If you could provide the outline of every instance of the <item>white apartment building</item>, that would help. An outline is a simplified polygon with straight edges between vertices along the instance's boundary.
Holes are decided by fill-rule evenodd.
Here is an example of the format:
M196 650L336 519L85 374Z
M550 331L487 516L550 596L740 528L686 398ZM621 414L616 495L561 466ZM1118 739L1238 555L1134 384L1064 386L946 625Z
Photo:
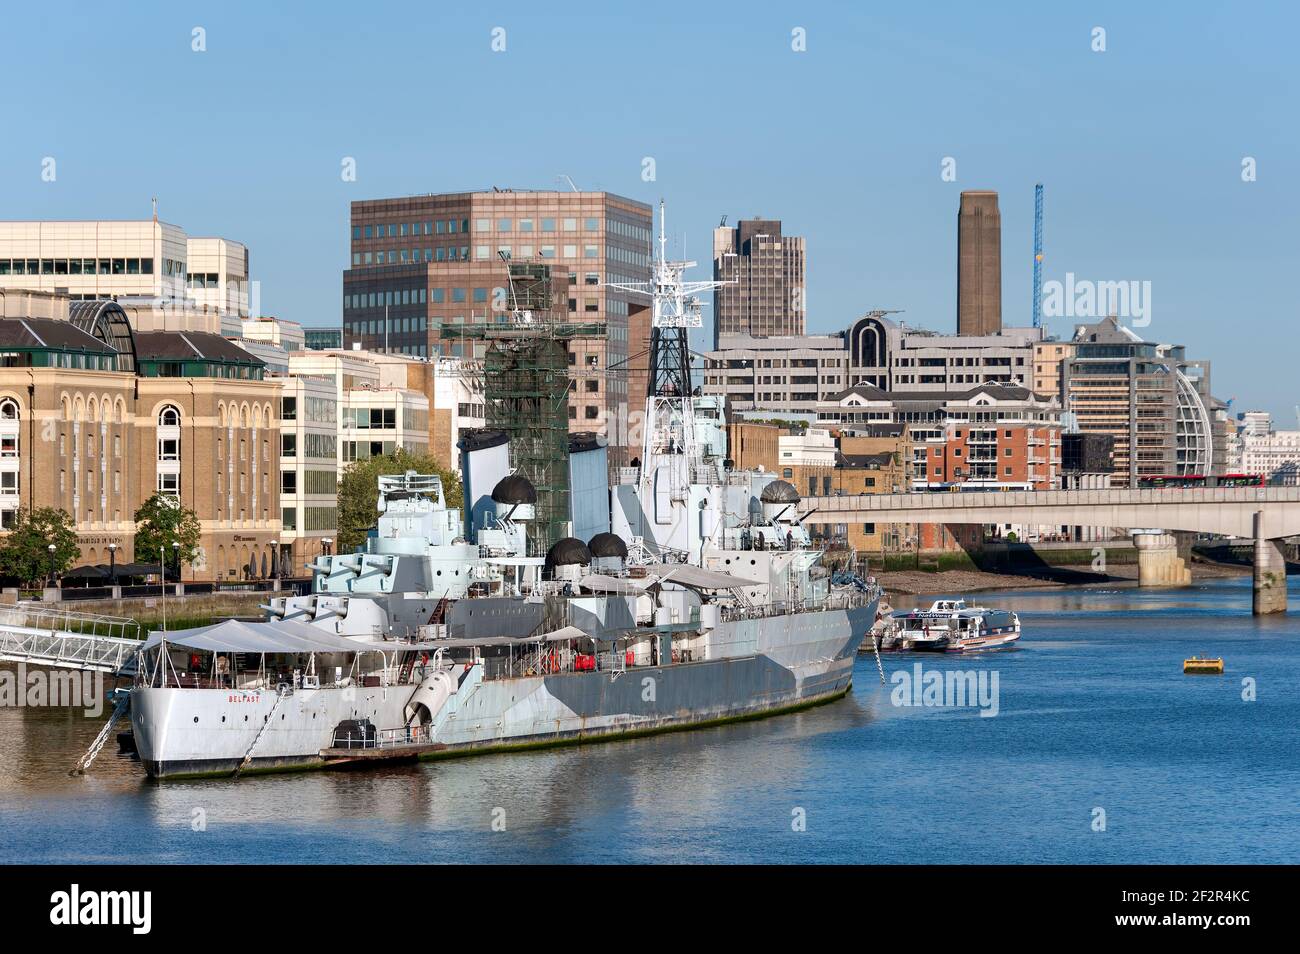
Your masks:
M280 466L280 502L281 506L280 565L290 567L292 575L304 575L303 566L318 556L330 552L330 546L337 535L338 431L338 407L334 382L327 376L274 376L282 386L278 422L281 443Z
M407 360L397 356L355 351L304 351L289 355L289 374L296 377L310 376L329 380L338 410L336 460L340 474L353 461L390 453L400 447L415 455L429 452L429 400L422 392L405 387L405 368L398 369L394 363Z

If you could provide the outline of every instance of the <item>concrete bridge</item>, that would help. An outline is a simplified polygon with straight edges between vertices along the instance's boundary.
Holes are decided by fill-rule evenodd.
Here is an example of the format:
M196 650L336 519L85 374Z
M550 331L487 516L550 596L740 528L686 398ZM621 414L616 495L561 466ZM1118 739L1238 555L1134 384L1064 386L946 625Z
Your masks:
M1122 527L1132 529L1138 551L1140 585L1180 584L1189 580L1169 530L1211 533L1253 539L1255 547L1253 609L1256 614L1285 612L1287 602L1283 538L1300 535L1300 487L1069 490L1065 491L918 493L804 497L799 510L815 523L927 523L972 524L1018 523L1037 525Z

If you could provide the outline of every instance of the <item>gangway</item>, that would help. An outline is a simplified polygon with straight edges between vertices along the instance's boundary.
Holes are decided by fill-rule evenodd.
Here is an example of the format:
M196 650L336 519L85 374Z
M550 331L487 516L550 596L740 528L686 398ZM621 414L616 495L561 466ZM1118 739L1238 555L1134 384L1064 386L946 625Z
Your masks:
M0 661L28 663L58 668L85 670L128 675L135 673L139 649L142 644L140 626L134 619L85 613L34 604L0 605Z

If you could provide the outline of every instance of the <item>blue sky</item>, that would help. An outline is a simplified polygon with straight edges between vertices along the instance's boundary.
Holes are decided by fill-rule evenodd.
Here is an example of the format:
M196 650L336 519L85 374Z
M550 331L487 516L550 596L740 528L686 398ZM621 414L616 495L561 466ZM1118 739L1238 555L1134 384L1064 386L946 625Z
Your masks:
M656 3L318 4L18 4L8 9L0 44L9 89L0 144L0 218L146 218L157 194L162 218L199 235L219 234L248 243L266 312L310 324L338 323L350 200L484 187L555 188L562 173L585 189L605 189L652 202L666 198L673 243L708 268L711 230L721 217L777 216L809 243L809 331L835 331L871 308L904 309L904 320L939 331L955 328L956 209L961 189L992 188L1002 193L1004 322L1029 324L1033 183L1046 184L1046 278L1151 281L1151 339L1184 343L1190 356L1212 358L1214 390L1238 411L1261 406L1294 427L1297 296L1290 283L1300 261L1300 160L1294 44L1300 17L1285 4ZM44 156L57 158L57 182L40 181ZM1247 155L1257 162L1257 181L1242 182L1240 164ZM357 158L357 181L341 181L344 156ZM491 51L491 30L505 27L506 52ZM956 159L956 182L941 181L942 158ZM205 29L207 52L191 51L192 28ZM656 182L641 181L642 159L655 158ZM807 51L790 49L795 27L806 29ZM1106 29L1106 52L1091 50L1096 26ZM1072 322L1061 319L1051 329L1068 336Z

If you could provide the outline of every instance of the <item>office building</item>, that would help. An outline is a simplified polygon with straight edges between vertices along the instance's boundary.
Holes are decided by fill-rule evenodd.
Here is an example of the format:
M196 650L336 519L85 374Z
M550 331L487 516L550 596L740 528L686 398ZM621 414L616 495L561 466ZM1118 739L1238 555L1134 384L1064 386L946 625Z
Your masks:
M1241 448L1238 472L1263 476L1272 482L1294 485L1300 475L1300 430L1274 430L1269 412L1253 411L1242 415L1243 427L1240 436Z
M343 345L343 335L342 328L306 327L303 329L304 341L304 347L310 350L322 350L341 349Z
M781 220L752 219L740 221L736 227L721 226L714 231L713 271L715 280L727 282L714 290L714 347L719 349L722 338L732 336L775 337L803 336L806 325L806 260L805 243L802 237L783 235Z
M222 238L201 237L187 239L186 276L186 297L195 302L200 310L213 310L246 318L254 314L253 287L249 280L249 252L243 244Z
M1034 367L1032 389L1039 394L1054 396L1063 403L1065 399L1062 374L1063 362L1075 351L1072 342L1049 339L1034 342Z
M480 327L508 316L513 306L503 256L514 262L549 265L555 292L553 309L572 322L603 326L604 335L577 337L569 343L576 389L571 394L570 430L599 432L608 436L611 465L626 463L629 439L628 414L644 410L644 372L638 382L639 393L631 393L629 357L643 354L649 346L649 299L610 288L609 283L649 282L653 219L649 205L609 193L498 190L414 196L354 202L351 211L351 258L343 280L343 344L422 357L452 357L482 360L488 346ZM467 334L465 325L479 325L481 331Z
M299 323L267 316L243 319L240 324L240 339L268 344L287 353L302 350L305 346L305 331Z
M1043 341L1042 329L1006 329L998 334L984 336L942 335L902 325L876 312L859 318L848 330L834 334L768 338L740 337L723 338L718 349L704 355L703 393L723 396L731 412L748 415L800 415L812 419L820 403L860 383L895 393L967 389L980 384L1005 384L1028 387L1033 385L1036 347Z
M0 289L43 291L67 296L72 300L150 300L174 307L247 317L250 303L249 260L247 247L223 238L190 238L181 227L155 220L136 221L0 221Z
M1210 363L1186 359L1184 347L1148 342L1110 316L1094 324L1078 326L1073 338L1073 353L1062 362L1063 389L1067 408L1082 433L1108 434L1114 438L1114 469L1111 484L1118 487L1137 486L1141 477L1223 473L1227 459L1224 427L1214 425L1219 403L1210 394Z

